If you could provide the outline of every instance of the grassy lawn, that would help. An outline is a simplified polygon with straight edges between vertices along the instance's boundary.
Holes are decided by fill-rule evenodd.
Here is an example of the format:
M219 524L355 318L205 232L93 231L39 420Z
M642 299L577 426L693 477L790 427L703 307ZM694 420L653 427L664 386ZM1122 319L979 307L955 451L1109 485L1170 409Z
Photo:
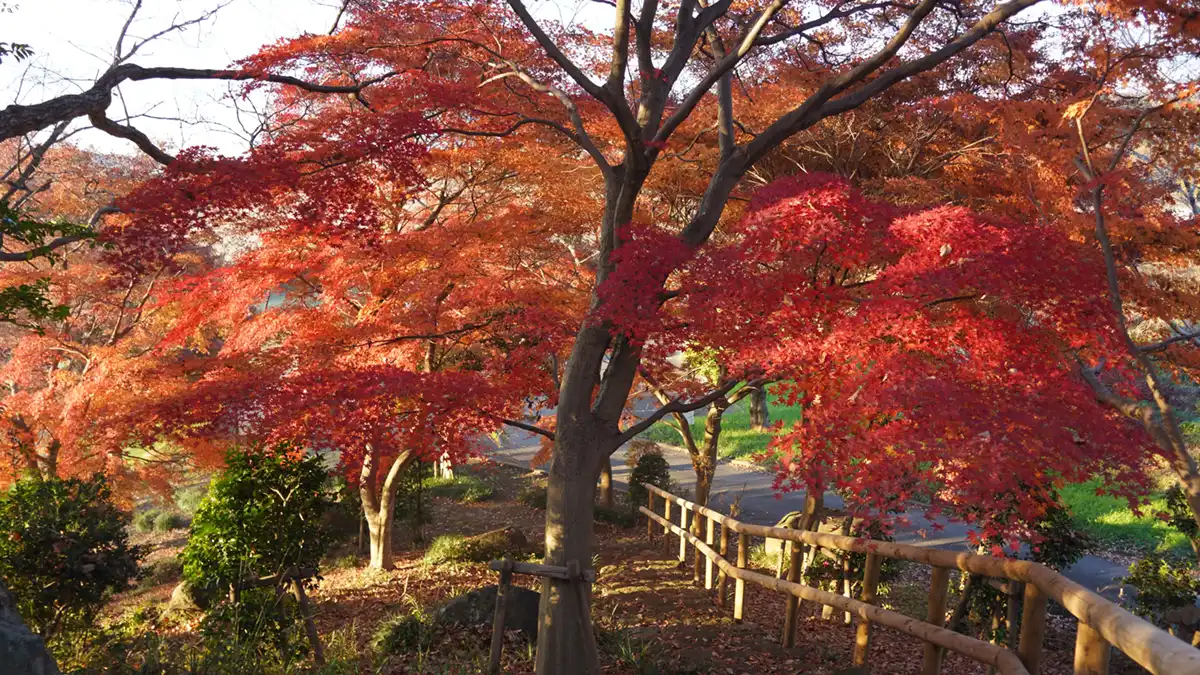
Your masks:
M1144 508L1142 517L1134 516L1125 500L1107 496L1100 496L1095 493L1096 482L1067 485L1061 492L1062 499L1072 512L1076 526L1096 538L1103 548L1116 550L1127 549L1131 553L1137 552L1186 553L1191 550L1186 537L1153 514L1166 510L1165 499L1161 492L1153 494L1150 505Z
M722 430L718 446L719 457L727 459L739 458L750 460L754 455L764 452L773 434L769 432L759 432L750 430L749 405L750 401L748 396L730 407L724 414ZM682 446L683 442L678 431L673 427L664 422L659 422L642 434L642 438L669 445ZM787 407L771 404L770 409L770 418L772 422L782 420L786 427L800 418L801 412L800 407ZM707 409L697 410L691 426L692 432L698 443L702 441L704 429L704 419Z

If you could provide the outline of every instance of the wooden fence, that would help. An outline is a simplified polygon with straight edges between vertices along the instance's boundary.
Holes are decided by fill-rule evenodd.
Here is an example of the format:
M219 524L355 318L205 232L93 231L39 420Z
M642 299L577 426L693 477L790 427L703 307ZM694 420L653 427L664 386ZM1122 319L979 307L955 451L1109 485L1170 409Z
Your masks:
M922 675L938 675L944 648L995 668L999 673L1038 674L1041 659L1048 601L1053 599L1078 619L1074 664L1076 675L1107 675L1111 647L1117 648L1154 675L1200 675L1200 651L1047 567L1033 562L842 536L805 530L747 524L647 484L650 504L639 509L648 519L647 534L653 539L656 523L664 532L679 535L679 559L685 561L689 543L697 554L697 565L704 557L704 588L717 591L717 602L724 608L728 602L728 579L734 579L733 618L740 622L744 613L745 583L750 582L786 595L783 643L790 647L795 636L799 600L809 600L841 610L859 618L853 656L855 665L866 665L873 623L919 638L926 643ZM1004 579L1024 587L1017 652L944 628L950 571L955 569L980 577ZM915 562L933 567L927 619L920 620L874 605L881 560L885 558ZM859 599L799 584L801 545L867 556ZM746 569L750 537L765 537L792 543L790 568L786 580ZM705 539L694 536L688 529L699 517ZM737 537L736 562L727 561L732 535ZM672 522L672 505L678 507L677 523ZM663 502L663 514L654 511L657 500Z

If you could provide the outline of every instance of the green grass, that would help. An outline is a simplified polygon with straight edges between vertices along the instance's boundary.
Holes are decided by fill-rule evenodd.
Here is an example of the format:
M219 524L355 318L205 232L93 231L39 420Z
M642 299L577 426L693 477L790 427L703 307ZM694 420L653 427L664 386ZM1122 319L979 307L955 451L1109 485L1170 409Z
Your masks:
M1153 494L1149 505L1142 509L1143 515L1139 518L1130 509L1127 501L1107 495L1097 495L1095 491L1097 483L1093 481L1065 486L1060 493L1065 504L1070 508L1076 526L1096 539L1102 547L1111 549L1124 548L1147 552L1174 553L1190 551L1190 547L1185 536L1154 515L1166 509L1165 498L1161 492Z
M463 503L470 503L488 500L492 498L494 494L493 488L481 479L473 475L460 473L451 479L436 477L424 478L423 485L430 494L451 499Z
M730 407L723 416L721 433L718 443L718 456L725 459L749 459L766 451L774 433L750 430L749 401L748 396ZM664 422L659 422L642 434L642 438L669 445L682 446L683 442L678 430ZM787 428L801 417L801 408L770 404L770 418L772 422L782 420ZM690 426L697 443L702 443L706 409L697 410L695 417Z

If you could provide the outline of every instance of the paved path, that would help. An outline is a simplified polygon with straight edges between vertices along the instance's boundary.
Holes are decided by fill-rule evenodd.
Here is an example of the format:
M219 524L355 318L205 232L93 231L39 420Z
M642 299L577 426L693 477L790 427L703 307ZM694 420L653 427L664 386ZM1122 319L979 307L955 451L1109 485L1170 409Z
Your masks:
M773 475L739 464L721 463L716 474L710 506L726 512L730 503L741 493L741 521L772 525L789 512L801 510L805 494L801 491L777 496L772 488ZM942 531L935 531L919 510L907 513L910 524L896 531L896 541L914 545L967 550L968 546L966 535L968 528L960 523L944 522ZM1127 567L1089 554L1067 570L1066 575L1075 581L1114 600L1119 589L1118 579L1127 574ZM530 461L540 448L539 437L524 431L509 429L500 447L492 452L494 460L530 469ZM694 473L686 452L665 452L673 477L682 487L693 489L695 482ZM624 464L622 451L612 456L614 482L622 489L626 489L630 469ZM840 497L828 493L825 498L826 505L836 508L841 505Z

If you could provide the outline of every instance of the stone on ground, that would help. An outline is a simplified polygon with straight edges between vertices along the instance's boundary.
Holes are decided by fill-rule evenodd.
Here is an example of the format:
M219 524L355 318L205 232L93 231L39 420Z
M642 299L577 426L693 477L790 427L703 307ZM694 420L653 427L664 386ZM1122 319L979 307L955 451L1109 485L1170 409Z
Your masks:
M510 527L505 527L478 535L465 538L462 544L465 558L472 561L486 562L507 556L518 557L528 554L532 549L527 539L520 530Z
M60 672L53 658L47 650L41 637L35 634L25 625L16 608L14 599L5 586L0 581L0 675L59 675Z
M470 626L492 626L496 606L497 586L492 585L471 591L450 601L437 612L438 622ZM513 586L508 589L505 616L505 630L517 630L530 640L536 640L538 628L538 612L540 600L540 593L521 587Z

